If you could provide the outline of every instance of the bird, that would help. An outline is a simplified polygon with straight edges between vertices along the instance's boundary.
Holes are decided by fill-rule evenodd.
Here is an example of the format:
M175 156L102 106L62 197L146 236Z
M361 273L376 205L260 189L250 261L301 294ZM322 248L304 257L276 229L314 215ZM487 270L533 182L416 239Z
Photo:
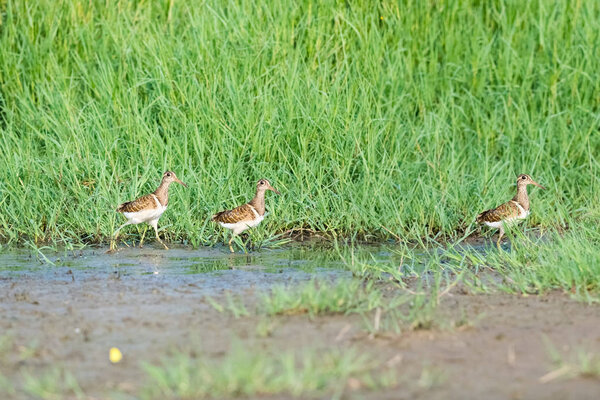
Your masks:
M268 189L279 195L281 193L271 186L270 182L266 179L261 179L257 182L256 189L256 193L253 199L247 203L233 209L219 212L212 216L211 220L218 223L224 228L232 230L232 234L228 244L231 252L233 253L232 242L235 236L238 235L247 229L259 225L265 217L265 194Z
M527 191L527 185L532 184L545 190L546 188L535 181L528 174L520 174L517 179L517 192L513 199L495 208L481 212L476 218L476 222L495 228L499 228L499 237L497 243L498 248L500 249L500 242L504 233L504 227L520 221L526 218L530 212L530 203Z
M120 204L115 212L121 213L127 218L127 222L118 228L113 235L113 239L111 243L111 251L112 249L112 244L116 242L120 231L124 227L131 224L138 224L146 222L154 228L157 240L168 250L167 246L159 237L157 226L158 221L162 214L166 211L168 203L168 191L171 183L176 182L186 187L188 186L178 178L173 171L167 171L163 174L161 183L154 192L143 196L131 201ZM142 246L143 238L140 243L140 247Z

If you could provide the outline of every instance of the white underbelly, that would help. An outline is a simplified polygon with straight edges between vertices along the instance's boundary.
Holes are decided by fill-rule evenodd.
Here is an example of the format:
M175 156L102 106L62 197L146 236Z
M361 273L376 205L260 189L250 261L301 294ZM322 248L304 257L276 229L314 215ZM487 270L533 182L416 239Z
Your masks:
M503 224L507 226L511 225L512 224L520 222L522 220L527 218L530 212L523 210L519 210L521 211L517 217L495 222L485 222L486 225L490 227L496 228L500 228Z
M158 207L153 209L148 209L135 212L124 212L123 215L133 224L137 224L154 220L159 218L165 212L167 207Z
M239 234L249 228L254 227L260 224L264 218L264 216L259 216L252 220L238 222L236 223L226 223L220 222L219 224L224 228L232 230L235 234Z

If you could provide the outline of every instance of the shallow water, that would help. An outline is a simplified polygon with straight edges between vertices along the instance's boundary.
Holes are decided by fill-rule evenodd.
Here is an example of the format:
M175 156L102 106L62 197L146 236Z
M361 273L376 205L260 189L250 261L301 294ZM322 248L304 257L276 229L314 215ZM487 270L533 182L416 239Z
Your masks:
M225 291L238 292L249 289L268 289L274 285L295 284L315 278L331 280L351 277L351 272L344 268L344 262L339 252L333 249L316 248L312 246L295 245L282 249L271 250L267 249L246 254L239 253L231 254L222 248L174 248L167 251L155 248L124 248L115 253L106 253L106 248L56 252L46 251L14 250L0 254L0 280L8 281L29 280L77 283L93 280L119 280L133 286L142 287L147 284L176 287L187 284L197 286L201 294L218 294ZM356 252L375 260L391 262L399 257L389 246L362 246Z
M175 247L168 251L151 245L143 248L123 247L112 253L107 253L108 248L90 248L82 250L63 251L18 249L0 253L0 287L7 283L26 280L34 286L42 285L46 282L77 284L118 280L130 289L143 290L157 286L165 290L176 291L183 286L193 286L198 295L218 295L225 292L238 293L248 290L265 290L277 285L294 285L315 278L332 281L352 277L352 273L346 264L357 260L369 264L377 264L399 269L406 277L418 276L427 283L430 273L423 267L434 254L443 251L442 246L418 253L418 260L404 258L403 248L391 242L374 245L344 246L337 249L314 242L292 243L280 249L263 249L245 254L241 252L231 254L226 247L203 247L196 249L185 247ZM466 243L468 248L486 251L481 243Z

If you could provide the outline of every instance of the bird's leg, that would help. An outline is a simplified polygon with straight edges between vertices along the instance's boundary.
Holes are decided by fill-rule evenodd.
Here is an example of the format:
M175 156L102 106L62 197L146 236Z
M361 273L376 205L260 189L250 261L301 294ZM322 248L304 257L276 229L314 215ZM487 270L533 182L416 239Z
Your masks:
M229 245L229 246L231 253L235 253L234 252L232 245L232 242L235 236L235 233L232 233L231 237L228 243Z
M498 249L501 249L501 240L504 234L504 230L503 227L500 227L499 234L499 239L498 237L497 245Z
M158 233L157 224L158 220L153 220L148 223L154 228L155 231L156 239L163 245L166 250L170 250L169 249L165 243L161 240Z
M253 244L251 231L247 231L246 235L246 239L244 243L245 246L249 246L248 245L252 246Z
M143 232L142 235L139 245L139 248L143 248L143 244L145 236L147 229L147 227L145 227Z
M128 221L122 225L113 233L113 237L111 240L110 247L110 251L115 250L116 248L116 241L120 232L121 229L126 226L130 224L130 222Z
M248 253L248 245L251 244L251 239L249 234L246 235L246 240L243 241L244 247L244 252L247 253Z

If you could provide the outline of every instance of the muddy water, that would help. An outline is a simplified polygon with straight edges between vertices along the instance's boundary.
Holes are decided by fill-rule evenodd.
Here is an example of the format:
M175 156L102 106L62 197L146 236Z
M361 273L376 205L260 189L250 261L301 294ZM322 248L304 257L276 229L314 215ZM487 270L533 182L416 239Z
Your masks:
M394 244L365 245L351 248L335 249L314 244L294 244L281 249L268 249L247 253L230 253L225 247L192 249L181 247L168 250L150 247L141 248L129 247L121 248L115 252L107 252L108 248L90 248L82 250L49 251L15 250L0 252L0 280L34 279L40 281L57 281L72 282L94 280L119 279L135 285L143 285L149 282L170 286L177 286L191 282L199 285L202 292L209 295L226 291L237 292L249 289L266 289L279 284L295 284L314 278L333 280L352 277L345 264L353 259L374 263L393 264L408 274L422 271L423 265L432 254L420 253L421 261L412 260L409 266L400 251ZM469 248L485 251L485 247L478 243L470 243ZM430 250L437 253L442 248Z
M245 254L232 254L220 249L194 249L176 248L168 251L150 248L124 248L115 253L107 253L105 248L57 252L35 252L23 250L12 251L0 254L0 280L9 281L27 280L77 283L93 280L120 280L134 286L153 284L175 288L187 284L194 284L202 294L212 295L224 292L240 292L250 288L258 290L267 289L274 285L298 283L316 277L331 280L350 277L338 253L332 250L316 250L312 247L296 246L280 250L266 250ZM389 260L395 255L382 247L368 249L376 258Z

